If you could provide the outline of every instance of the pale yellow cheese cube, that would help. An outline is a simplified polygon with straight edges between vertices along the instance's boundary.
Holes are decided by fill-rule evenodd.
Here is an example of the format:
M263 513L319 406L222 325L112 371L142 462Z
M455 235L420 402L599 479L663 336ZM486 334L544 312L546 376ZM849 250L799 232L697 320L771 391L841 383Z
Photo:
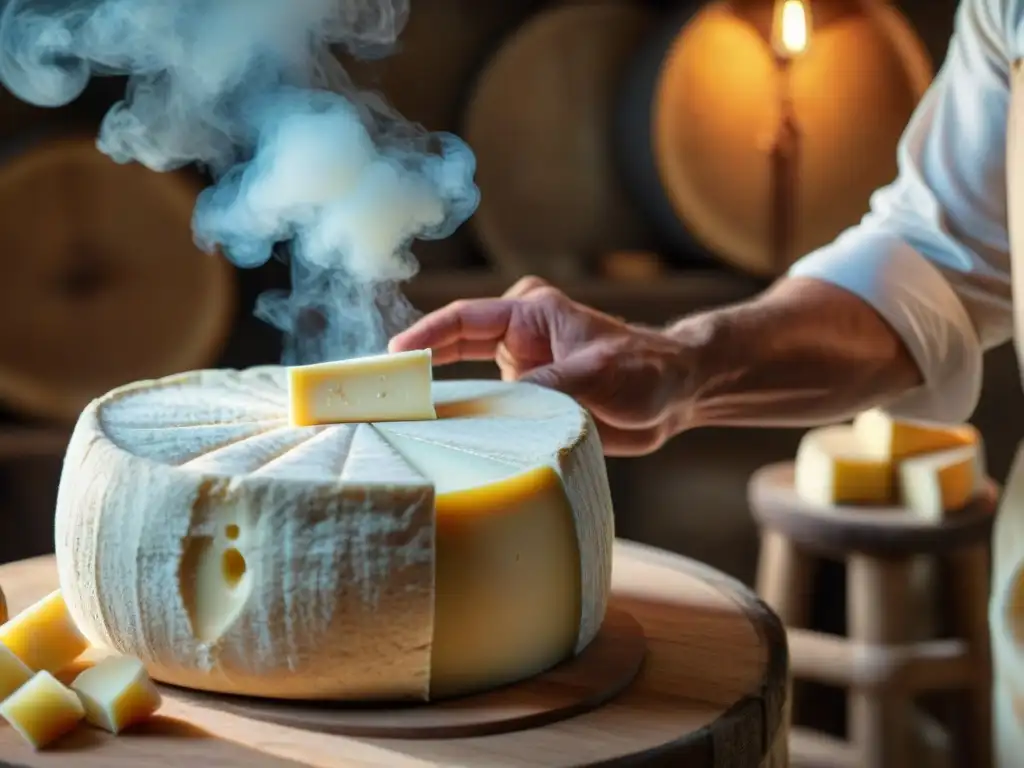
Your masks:
M57 590L22 611L0 627L0 642L12 651L34 671L56 672L70 664L87 649L88 643L79 631L69 613L61 592Z
M32 678L33 672L15 653L0 643L0 702L5 699Z
M292 425L303 426L338 423L429 420L436 419L432 393L432 359L430 349L404 352L292 367L288 368L289 418Z
M806 433L799 444L795 465L795 490L802 499L816 505L873 504L878 505L892 503L894 499L893 466L889 461L872 456L858 440L852 426L843 424L817 428Z
M95 666L82 672L70 686L79 696L85 708L87 721L93 725L116 734L129 727L147 719L159 709L163 700L140 659L128 656L106 658Z
M85 716L85 710L77 695L46 671L39 671L0 705L0 716L7 720L35 749L40 749L73 730Z
M976 443L978 438L976 430L969 424L949 425L933 424L896 419L880 409L872 409L859 414L853 421L854 432L866 455L895 464L906 458L914 456Z
M901 501L904 506L916 515L929 520L941 520L947 513L958 511L968 503L978 490L979 486L977 448L969 445L908 458L901 462L899 469L899 484Z

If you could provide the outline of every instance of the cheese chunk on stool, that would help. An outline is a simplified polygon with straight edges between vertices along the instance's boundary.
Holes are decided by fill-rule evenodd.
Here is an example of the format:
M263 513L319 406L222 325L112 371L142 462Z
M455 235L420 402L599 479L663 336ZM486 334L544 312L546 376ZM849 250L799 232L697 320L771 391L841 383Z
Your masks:
M911 422L895 419L880 409L872 409L859 414L853 421L854 431L866 454L880 460L896 463L908 457L975 443L977 439L977 431L970 425L964 424L947 426L934 424Z
M812 504L827 505L858 504L885 504L893 502L893 466L889 461L875 457L863 446L851 425L842 424L816 428L806 433L799 444L795 465L795 489L800 498Z
M148 675L141 661L129 656L108 657L95 666L83 671L72 683L71 688L80 697L86 713L85 717L90 724L116 734L129 727L147 719L158 710L162 702L160 694Z
M901 462L898 472L901 503L916 515L928 520L940 520L949 512L960 511L979 490L979 473L978 448L969 445L926 454L905 459Z
M87 649L88 643L77 627L69 612L61 591L56 590L35 604L23 610L0 627L0 642L16 654L28 666L34 671L58 672L69 665Z
M432 357L429 349L404 352L292 367L288 368L289 420L293 426L302 426L337 423L429 420L436 418L432 395Z
M61 683L48 672L40 671L0 704L0 715L12 725L24 739L37 749L41 749L74 729L85 716L85 710L77 695Z
M18 656L4 645L0 644L0 701L2 701L33 677L33 672Z

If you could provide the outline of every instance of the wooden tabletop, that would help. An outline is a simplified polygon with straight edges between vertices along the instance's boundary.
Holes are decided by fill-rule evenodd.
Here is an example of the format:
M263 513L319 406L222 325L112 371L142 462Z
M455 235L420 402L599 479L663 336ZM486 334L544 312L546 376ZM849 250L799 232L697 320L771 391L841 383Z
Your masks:
M474 768L634 765L708 766L728 768L783 768L788 764L786 752L788 655L784 631L776 616L743 585L701 564L635 543L616 543L612 605L631 614L642 624L648 645L644 665L634 683L614 701L594 711L557 723L520 732L471 738L414 740L347 738L258 722L176 698L172 689L165 689L165 702L156 719L133 732L116 737L84 727L46 751L36 753L9 728L0 725L0 755L17 767L154 768L188 765L233 768L316 766L320 768L409 768L433 765ZM54 559L43 557L0 566L0 579L13 615L58 586Z

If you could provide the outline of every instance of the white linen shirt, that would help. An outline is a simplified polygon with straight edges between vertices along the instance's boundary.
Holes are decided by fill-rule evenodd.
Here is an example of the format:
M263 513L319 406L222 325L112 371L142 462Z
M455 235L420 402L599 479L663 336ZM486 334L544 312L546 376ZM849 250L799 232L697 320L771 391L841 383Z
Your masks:
M980 399L984 351L1008 341L1013 333L1009 240L1007 227L1006 142L1010 66L1024 48L1024 0L961 0L947 57L899 141L897 180L872 194L869 214L832 243L796 261L787 274L820 279L849 290L871 304L901 336L921 371L925 383L886 406L894 415L951 422L967 421Z

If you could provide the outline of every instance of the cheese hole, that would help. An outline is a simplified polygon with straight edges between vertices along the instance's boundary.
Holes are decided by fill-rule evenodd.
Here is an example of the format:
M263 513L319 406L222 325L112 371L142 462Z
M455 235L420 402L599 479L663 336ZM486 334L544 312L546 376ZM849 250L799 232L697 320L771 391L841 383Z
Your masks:
M230 586L234 587L239 583L245 574L247 567L245 559L241 552L235 548L230 548L224 552L222 559L222 571L225 579Z
M230 540L237 540L240 534L240 529L238 525L232 524L228 524L225 529L225 533L226 537Z

